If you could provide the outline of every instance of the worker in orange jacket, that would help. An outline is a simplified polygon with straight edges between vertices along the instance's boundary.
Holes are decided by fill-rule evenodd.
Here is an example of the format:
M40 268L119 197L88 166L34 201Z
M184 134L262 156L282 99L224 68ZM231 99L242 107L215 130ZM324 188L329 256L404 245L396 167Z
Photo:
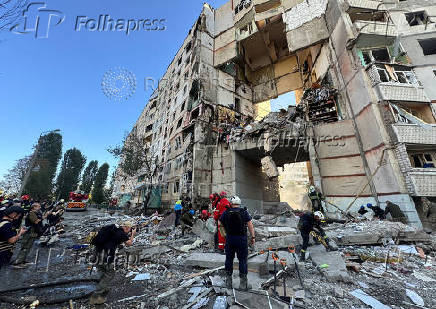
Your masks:
M225 245L226 241L226 239L221 233L219 228L220 228L218 221L222 214L229 208L230 208L230 203L227 198L227 193L224 191L222 191L219 196L220 198L214 211L214 218L217 223L218 237L218 249L222 252L224 252Z

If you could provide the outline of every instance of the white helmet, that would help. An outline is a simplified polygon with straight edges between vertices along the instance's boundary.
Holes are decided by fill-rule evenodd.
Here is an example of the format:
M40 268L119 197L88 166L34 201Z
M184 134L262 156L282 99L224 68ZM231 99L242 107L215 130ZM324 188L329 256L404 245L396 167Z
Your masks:
M315 187L314 186L310 186L309 188L309 192L313 193L314 191L315 193Z
M236 205L241 205L241 199L237 196L233 196L230 201L231 204Z
M325 219L324 214L320 211L316 211L314 214L314 216L320 218L318 219L323 220Z

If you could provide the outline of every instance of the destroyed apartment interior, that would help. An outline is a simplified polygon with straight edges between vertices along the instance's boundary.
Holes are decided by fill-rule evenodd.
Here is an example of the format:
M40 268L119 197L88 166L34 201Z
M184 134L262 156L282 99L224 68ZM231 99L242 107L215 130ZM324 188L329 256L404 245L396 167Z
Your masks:
M423 0L230 0L217 9L205 3L176 54L159 81L125 140L125 148L131 143L139 144L147 163L133 174L123 169L124 156L115 171L112 198L117 200L118 209L83 214L80 220L68 222L79 232L71 233L77 246L69 250L72 269L80 271L91 250L86 235L108 224L128 220L138 227L133 245L116 251L118 264L111 292L107 296L107 308L214 308L300 308L375 309L436 308L436 132L436 2ZM233 287L226 286L225 255L217 246L218 220L212 215L216 209L215 194L232 202L237 197L252 219L255 237L247 258L249 290L237 288L242 281L236 256L234 264ZM301 217L316 212L322 212L324 235L311 234L307 251L302 246ZM194 214L191 224L179 226L176 207L180 201L191 206ZM71 303L88 308L82 294L72 290ZM85 280L84 286L93 286L95 277L92 265ZM0 302L9 303L15 292L0 294ZM401 216L387 210L396 205ZM20 302L27 305L23 291Z

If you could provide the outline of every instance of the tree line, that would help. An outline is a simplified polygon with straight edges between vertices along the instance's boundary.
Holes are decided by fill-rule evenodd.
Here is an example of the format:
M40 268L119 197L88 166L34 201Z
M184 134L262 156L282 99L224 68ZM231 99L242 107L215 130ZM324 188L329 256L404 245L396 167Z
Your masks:
M112 182L110 188L105 189L109 171L109 166L106 162L99 166L97 160L91 160L85 168L87 159L78 148L67 149L62 158L62 138L61 134L52 132L41 136L33 154L17 160L15 164L4 176L0 186L9 193L15 194L19 192L24 180L25 183L22 194L28 194L33 198L39 200L51 199L56 200L63 199L67 200L70 192L79 189L87 194L91 195L92 202L99 204L109 200L112 193ZM59 173L56 178L56 173L61 157L62 159ZM25 179L28 173L27 182Z

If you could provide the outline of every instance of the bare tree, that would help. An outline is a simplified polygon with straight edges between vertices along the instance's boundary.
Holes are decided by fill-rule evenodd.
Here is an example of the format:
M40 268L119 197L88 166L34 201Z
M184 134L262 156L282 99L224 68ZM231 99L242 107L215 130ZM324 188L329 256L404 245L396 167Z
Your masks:
M110 147L107 151L120 160L119 163L117 177L121 177L127 182L129 178L131 179L138 176L143 176L146 187L143 205L144 214L147 208L149 199L152 193L153 177L156 173L158 166L157 158L156 154L151 152L149 141L138 134L138 133L135 127L130 133L126 135L121 145L114 147Z
M10 30L18 21L21 17L25 8L28 4L30 0L0 0L0 31L5 30Z
M0 182L0 187L10 194L16 194L20 191L21 184L25 176L26 172L29 167L32 155L30 155L18 160L17 160L14 166L10 169L8 171L3 177L3 181Z

